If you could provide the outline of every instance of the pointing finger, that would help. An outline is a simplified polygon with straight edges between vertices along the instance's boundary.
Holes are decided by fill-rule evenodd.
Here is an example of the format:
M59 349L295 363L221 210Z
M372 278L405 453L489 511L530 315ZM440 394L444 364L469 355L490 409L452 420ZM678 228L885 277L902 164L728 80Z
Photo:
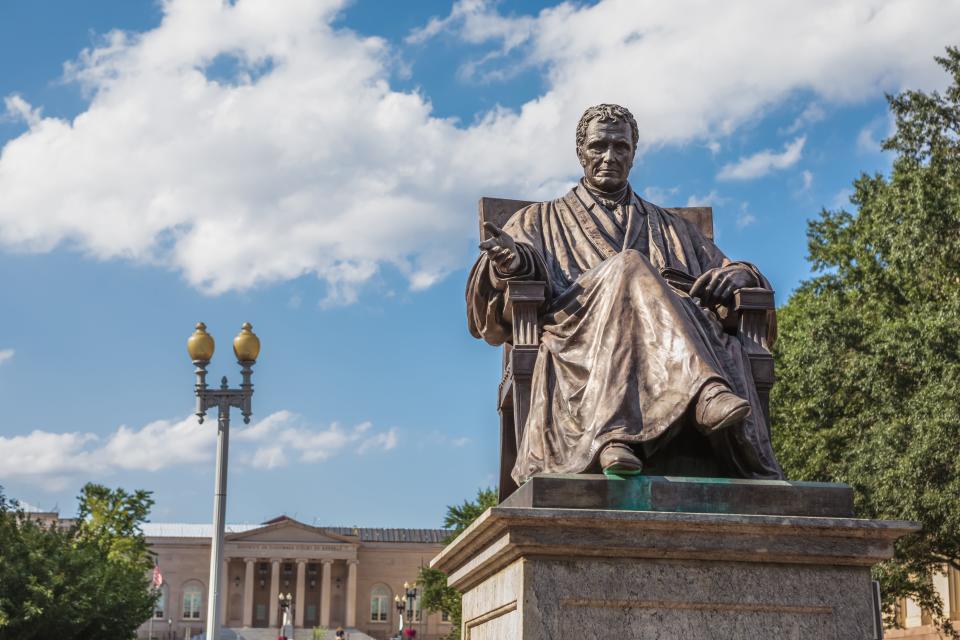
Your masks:
M498 238L501 236L502 230L493 222L488 221L483 223L483 228L494 238Z

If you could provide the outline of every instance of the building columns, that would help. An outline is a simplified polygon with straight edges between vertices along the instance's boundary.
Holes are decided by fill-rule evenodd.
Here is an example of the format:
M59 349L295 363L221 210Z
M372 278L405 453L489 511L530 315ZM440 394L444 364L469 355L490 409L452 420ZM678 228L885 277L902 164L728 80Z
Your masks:
M346 626L350 628L356 627L356 610L357 588L357 570L358 560L352 559L347 561L348 565L347 597L346 614Z
M256 580L259 569L258 564L262 559L247 557L242 559L245 565L243 592L242 625L251 629L254 624ZM331 624L333 587L332 580L332 569L335 559L321 559L319 624L328 628ZM297 568L294 615L294 626L299 629L304 627L306 609L306 576L308 563L319 561L300 558L295 560ZM358 559L346 560L348 566L346 589L345 626L356 627L358 578ZM271 571L268 606L268 625L275 628L279 625L278 606L281 581L281 559L270 559ZM223 564L224 578L222 584L228 585L230 581L229 563L226 559ZM227 602L230 598L224 597L223 619L226 626ZM171 602L175 599L170 596Z
M320 625L328 628L330 624L331 606L331 582L332 560L322 560L321 604Z
M296 559L297 568L296 593L294 602L295 609L294 611L295 615L294 626L302 628L304 623L305 577L307 561L303 559Z
M252 627L253 619L253 602L254 592L255 564L256 560L253 558L244 558L246 564L245 573L242 625L245 627Z
M279 598L280 560L274 559L271 563L271 580L270 595L268 603L269 617L269 628L277 627L278 623L278 604Z

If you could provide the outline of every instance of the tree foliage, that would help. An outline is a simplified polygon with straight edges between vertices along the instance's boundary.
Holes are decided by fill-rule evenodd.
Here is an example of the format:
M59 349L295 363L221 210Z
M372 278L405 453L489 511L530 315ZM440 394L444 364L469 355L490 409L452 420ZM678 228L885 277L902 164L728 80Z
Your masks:
M131 494L121 489L112 490L96 484L88 484L81 490L77 522L68 527L38 522L0 492L0 640L37 640L55 638L63 640L95 638L133 638L137 627L150 617L156 597L149 590L149 571L154 565L140 527L153 502L149 492L139 491Z
M922 532L898 542L894 560L877 567L889 615L895 597L912 596L945 627L942 603L932 587L932 574L960 558L960 49L950 48L938 61L951 78L945 93L908 91L887 98L897 127L883 148L895 154L889 177L863 174L853 182L855 212L825 210L808 228L809 254L816 275L803 283L778 313L780 336L776 349L778 381L772 396L774 443L789 478L845 482L854 487L857 513L860 517L914 520L921 524Z
M459 640L461 621L461 594L452 587L447 586L447 575L439 570L425 567L421 569L417 582L422 591L421 596L422 607L429 611L438 611L446 613L452 625L448 640ZM472 501L465 500L461 505L448 506L443 526L451 531L445 542L452 541L486 510L498 504L497 490L491 489L483 489L478 491L476 499Z

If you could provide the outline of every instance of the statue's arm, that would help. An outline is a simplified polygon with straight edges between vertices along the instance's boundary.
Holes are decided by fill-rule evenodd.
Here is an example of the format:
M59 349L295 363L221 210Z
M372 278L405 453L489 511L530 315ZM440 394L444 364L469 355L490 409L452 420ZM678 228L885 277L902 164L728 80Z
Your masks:
M720 268L729 271L739 271L744 274L743 287L760 287L769 288L766 279L760 271L754 264L744 261L735 261L727 259L720 266Z
M748 288L755 287L773 292L773 287L757 266L750 262L730 260L711 240L699 234L695 245L698 260L704 273L711 269L724 270L736 270L745 276L741 288ZM762 331L767 348L772 347L776 337L777 330L775 308L771 307L767 310L754 310L749 313L761 316ZM720 308L715 309L723 321L740 322L738 315L733 315L734 309L732 299Z
M483 339L491 345L499 345L509 341L511 337L512 324L504 318L505 291L509 282L516 281L547 280L546 270L542 260L533 248L525 242L516 242L520 263L519 268L509 274L502 272L485 253L480 255L469 275L466 291L466 300L468 327L474 337Z

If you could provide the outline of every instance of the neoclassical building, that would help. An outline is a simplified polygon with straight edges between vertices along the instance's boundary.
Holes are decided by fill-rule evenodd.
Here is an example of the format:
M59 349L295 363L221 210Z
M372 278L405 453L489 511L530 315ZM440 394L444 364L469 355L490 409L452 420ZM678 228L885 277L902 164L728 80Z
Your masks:
M404 594L403 583L415 581L421 567L441 550L447 531L431 529L378 529L311 526L283 516L259 525L227 525L223 567L226 589L221 616L224 626L236 629L278 629L280 595L292 597L295 628L311 629L317 626L352 628L378 640L389 638L397 632L400 621L393 597ZM185 638L205 630L212 525L147 523L142 527L156 558L164 581L152 624L154 638ZM450 632L450 625L437 614L421 615L416 602L413 623L418 638L433 640ZM151 625L150 621L141 627L140 636L146 638ZM297 637L310 638L309 632L303 631Z
M904 598L897 602L895 614L899 628L886 630L885 637L889 640L899 639L920 640L944 640L946 636L942 635L933 623L931 615L925 611L912 599ZM944 565L942 570L933 574L932 578L934 588L940 597L944 607L944 612L955 629L960 630L960 572L954 566Z

